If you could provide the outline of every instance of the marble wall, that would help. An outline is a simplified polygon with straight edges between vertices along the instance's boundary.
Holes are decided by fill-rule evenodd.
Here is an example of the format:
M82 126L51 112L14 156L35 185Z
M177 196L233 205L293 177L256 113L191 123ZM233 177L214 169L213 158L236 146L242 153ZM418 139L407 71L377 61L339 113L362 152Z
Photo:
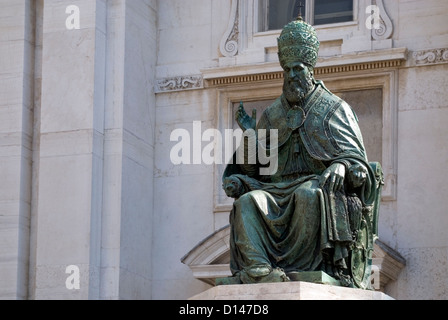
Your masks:
M30 236L29 232L31 215L31 190L32 162L33 128L34 76L34 53L35 37L32 24L35 18L34 4L30 1L3 1L0 16L0 151L0 253L0 299L11 298L25 299L27 295L28 277L28 268L30 249Z
M448 285L445 280L448 240L442 230L448 226L446 210L442 202L448 155L448 146L444 140L446 129L442 124L447 121L447 93L443 90L448 80L446 50L448 46L448 25L442 21L448 9L444 1L432 0L423 5L418 1L382 1L387 12L389 36L381 40L380 35L371 36L361 28L350 35L342 35L350 26L328 30L322 28L317 31L323 40L323 56L318 65L322 67L360 62L367 55L363 63L376 60L383 50L385 59L391 58L397 50L405 49L398 67L324 75L337 90L346 83L358 90L382 90L384 111L378 115L374 110L364 110L366 114L381 119L383 134L377 134L382 140L383 150L372 151L384 159L383 163L391 167L391 174L380 214L380 239L407 258L407 263L398 280L389 284L385 291L398 299L446 299ZM216 203L210 203L210 199L217 196L210 185L219 178L219 172L209 166L192 165L174 166L169 162L169 151L175 142L169 142L169 134L175 128L184 128L191 131L192 121L201 120L205 129L214 123L219 126L226 103L220 104L223 96L244 97L248 101L264 98L260 84L241 81L239 85L223 81L223 86L206 83L205 89L157 93L157 139L155 216L163 215L169 222L165 225L166 231L175 228L175 219L182 226L175 232L178 245L169 256L163 252L169 241L168 237L164 238L162 230L155 232L153 247L158 259L169 262L170 268L161 273L166 281L163 289L154 298L185 298L204 289L204 284L192 279L187 268L175 261L212 232L226 224L227 212L216 212ZM204 73L206 79L225 77L239 76L276 71L274 45L275 34L243 34L250 31L255 14L249 8L255 1L242 1L239 14L239 52L233 57L223 56L216 43L226 35L226 17L232 18L232 4L195 1L201 8L195 21L189 22L183 17L175 22L159 22L160 36L159 55L174 53L173 47L185 48L184 53L179 61L170 55L158 60L157 78L163 79ZM174 17L185 6L181 0L160 7L160 17ZM220 9L219 19L210 22L201 10L210 10L213 18L216 7ZM176 40L178 35L183 35L198 24L203 24L202 28L191 33L181 41ZM363 8L367 1L358 1L359 22L366 17ZM171 192L181 194L179 202L172 206L164 206L171 201ZM378 86L368 79L383 77ZM169 197L164 197L166 186L171 191ZM341 58L333 54L346 53ZM187 192L190 187L196 191Z
M448 224L447 210L443 203L445 186L447 180L448 146L444 138L448 135L448 130L444 124L448 118L447 93L442 90L448 83L448 65L444 64L402 70L400 75L399 106L398 167L399 186L397 197L396 220L393 227L394 234L391 240L408 262L392 291L400 298L421 299L448 299L448 281L444 275L448 269L448 237L445 231Z
M27 299L136 299L151 298L153 197L155 114L154 80L157 49L157 1L90 0L58 1L2 1L2 80L5 84L2 93L1 157L5 160L0 171L6 180L2 183L1 220L3 242L1 254L1 297ZM74 266L79 276L79 286L71 287L67 282L72 275L67 266ZM69 28L73 13L68 7L78 9L79 27Z
M203 164L174 165L169 157L175 142L170 139L174 129L184 129L194 136L193 122L198 121L202 132L211 128L231 128L231 109L242 99L251 103L275 98L281 90L281 73L276 54L276 32L259 33L256 29L257 0L162 0L0 0L0 160L0 244L0 299L184 299L209 289L208 285L194 278L189 267L181 263L181 258L205 238L228 223L228 203L223 203L219 192L220 166ZM330 28L320 27L318 33L322 41L322 54L318 64L321 78L338 92L351 92L359 101L362 90L374 90L376 101L382 99L383 113L373 112L377 122L382 116L381 150L376 151L388 173L380 215L380 239L407 259L399 279L387 285L386 293L398 299L447 299L447 279L448 239L444 230L448 225L446 207L443 203L448 161L447 129L448 109L446 88L448 84L448 27L445 22L448 8L445 0L415 1L374 1L384 6L385 35L374 34L364 26L366 0L358 0L356 22ZM80 272L80 289L68 290L66 266L76 265ZM68 5L78 6L80 15L80 29L67 29ZM237 51L226 51L235 40ZM369 108L363 104L363 113L369 115Z

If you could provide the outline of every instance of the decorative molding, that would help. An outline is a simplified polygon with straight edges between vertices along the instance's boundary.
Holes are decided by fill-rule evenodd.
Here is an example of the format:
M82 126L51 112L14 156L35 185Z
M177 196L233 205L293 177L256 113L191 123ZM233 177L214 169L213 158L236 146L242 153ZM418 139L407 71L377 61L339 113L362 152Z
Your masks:
M447 63L448 61L448 48L440 48L438 49L434 49L419 51L414 52L413 55L416 65L436 64L439 63Z
M219 261L219 263L228 263L230 258L229 252L230 248L229 240L230 234L230 225L227 225L214 232L200 242L189 252L181 259L181 262L188 265L196 265L217 264L218 260L223 260L222 257L224 257L224 261Z
M395 60L379 61L334 66L319 67L315 68L315 75L318 76L335 74L361 71L366 72L374 70L393 68L398 68L402 66L404 60L398 59L393 59ZM224 77L207 79L207 86L212 87L231 85L244 84L261 81L274 81L283 79L283 71L276 72L245 75L239 75Z
M202 75L192 75L190 76L183 76L173 77L161 79L156 80L155 91L156 93L169 92L186 90L201 89L203 88L203 79Z
M380 289L382 292L390 281L396 281L398 278L401 271L406 265L406 261L404 257L381 241L377 240L374 246L374 249L372 257L372 264L377 267L380 271Z
M225 57L234 57L238 53L239 47L238 41L239 35L239 0L232 0L232 4L230 17L227 29L221 41L220 46L220 50L221 54Z
M331 74L346 72L363 71L367 71L380 69L391 68L397 68L402 66L403 60L399 59L394 60L381 61L361 63L357 64L353 64L340 66L316 68L315 72L316 75Z
M377 29L373 28L372 31L372 38L375 40L383 40L390 39L392 36L394 29L393 24L386 10L384 5L383 0L374 0L373 2L379 7L380 13L380 28Z
M210 80L209 85L213 87L218 86L249 83L260 81L267 81L283 79L283 72L276 72L274 73L269 73L249 75L243 75L227 77L218 78Z

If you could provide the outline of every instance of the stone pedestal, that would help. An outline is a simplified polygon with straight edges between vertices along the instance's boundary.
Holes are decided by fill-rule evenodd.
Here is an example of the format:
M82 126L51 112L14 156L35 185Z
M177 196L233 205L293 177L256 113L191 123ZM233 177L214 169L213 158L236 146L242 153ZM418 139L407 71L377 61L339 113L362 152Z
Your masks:
M340 281L336 279L321 271L314 271L310 272L292 272L286 274L291 281L309 282L314 283L330 285L339 286L341 285ZM243 284L240 279L240 278L236 276L231 277L216 278L215 282L215 286L226 285Z
M193 296L188 300L393 300L393 298L381 292L349 288L330 285L305 282L295 282L253 284L227 285L218 286L210 289L200 294Z

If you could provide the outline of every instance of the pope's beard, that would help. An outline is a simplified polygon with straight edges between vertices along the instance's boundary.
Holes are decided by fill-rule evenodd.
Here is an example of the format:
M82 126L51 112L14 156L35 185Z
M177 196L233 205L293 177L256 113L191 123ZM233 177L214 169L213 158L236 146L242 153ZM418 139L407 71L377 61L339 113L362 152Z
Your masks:
M312 74L310 72L305 78L295 79L285 79L283 87L283 92L288 102L294 105L302 105L304 101L307 96L314 88L314 83Z

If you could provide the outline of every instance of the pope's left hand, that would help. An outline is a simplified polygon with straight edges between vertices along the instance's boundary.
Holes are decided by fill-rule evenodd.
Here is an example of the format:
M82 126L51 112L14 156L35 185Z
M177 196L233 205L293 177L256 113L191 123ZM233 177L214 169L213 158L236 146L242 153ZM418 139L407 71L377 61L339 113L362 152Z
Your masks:
M339 163L334 163L324 171L325 172L321 175L320 182L320 187L322 188L328 180L329 182L329 191L331 192L335 192L341 190L344 185L344 181L346 172L346 169L344 165Z

